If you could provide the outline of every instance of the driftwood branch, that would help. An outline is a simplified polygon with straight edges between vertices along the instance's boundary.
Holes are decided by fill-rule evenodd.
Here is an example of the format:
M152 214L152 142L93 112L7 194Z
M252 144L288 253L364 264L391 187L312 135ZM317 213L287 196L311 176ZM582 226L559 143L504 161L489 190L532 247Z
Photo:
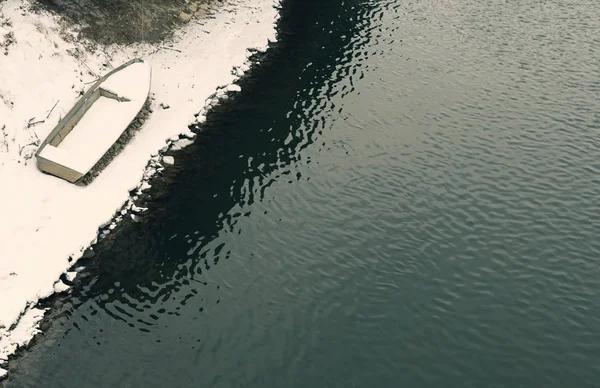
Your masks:
M178 49L173 48L164 46L160 47L160 49L166 49L174 51L181 53L182 51Z
M27 126L27 128L31 128L31 127L41 123L43 123L46 121L44 120L39 120L34 122L35 118L34 116L33 118L29 119Z
M89 71L89 72L97 78L99 78L97 74L92 70L91 69L86 63L80 60L80 61Z
M33 146L37 146L39 145L39 141L37 142L32 142L23 146L20 147L19 152L19 156L23 156L22 153L22 151L26 148L24 147ZM29 154L24 156L25 160L29 160L34 155L30 154Z
M50 115L54 109L57 105L60 100L57 100L57 101L54 105L50 110L48 113L46 118L48 119Z
M34 131L36 130L32 130L34 136L35 136L37 144L38 145L40 144L40 140L36 132Z

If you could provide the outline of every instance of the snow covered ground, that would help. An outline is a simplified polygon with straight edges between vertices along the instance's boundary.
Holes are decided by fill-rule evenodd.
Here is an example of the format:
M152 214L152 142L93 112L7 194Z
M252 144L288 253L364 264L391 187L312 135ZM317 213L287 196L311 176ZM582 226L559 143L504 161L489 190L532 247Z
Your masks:
M233 0L211 19L193 21L177 33L171 44L113 46L94 48L74 36L57 17L45 12L29 13L29 0L0 0L0 378L7 372L1 368L18 347L27 343L37 331L36 325L43 316L43 311L35 307L39 299L68 288L58 279L96 239L99 226L112 221L116 211L129 201L129 190L148 187L142 180L150 174L146 169L149 159L165 147L169 138L175 141L180 133L193 137L186 126L196 120L195 116L217 90L238 90L236 85L229 85L247 69L248 48L262 48L275 39L276 0ZM150 61L152 68L153 113L131 142L89 186L81 187L42 173L36 167L34 154L39 143L76 101L80 93L98 77L129 59L140 56ZM169 156L162 163L178 163ZM170 109L163 109L159 104L168 105ZM202 120L203 109L197 119Z

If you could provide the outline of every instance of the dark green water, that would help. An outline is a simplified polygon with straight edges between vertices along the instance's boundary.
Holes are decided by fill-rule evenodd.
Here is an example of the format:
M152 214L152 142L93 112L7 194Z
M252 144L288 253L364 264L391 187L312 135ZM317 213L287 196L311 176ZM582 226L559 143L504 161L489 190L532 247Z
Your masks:
M176 155L176 166L166 171L164 188L158 182L144 223L124 223L111 241L103 242L71 297L56 305L44 336L30 351L11 363L11 387L597 387L600 381L600 5L597 1L525 0L517 2L469 0L391 1L285 0L280 25L280 42L245 83L240 97L214 111L195 144Z

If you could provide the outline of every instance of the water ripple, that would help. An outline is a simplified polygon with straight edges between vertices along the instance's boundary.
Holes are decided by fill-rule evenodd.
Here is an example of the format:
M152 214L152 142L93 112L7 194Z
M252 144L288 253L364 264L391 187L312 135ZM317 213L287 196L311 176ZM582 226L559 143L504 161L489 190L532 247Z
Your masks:
M381 386L596 386L600 373L596 358L600 329L598 262L600 255L600 177L600 129L598 73L600 24L598 2L524 1L509 5L489 0L362 1L290 2L282 10L282 26L291 30L243 88L240 96L212 112L196 143L177 156L166 192L156 189L148 221L120 230L110 250L100 253L81 292L59 309L55 332L64 344L94 349L79 362L98 362L104 371L132 384L151 381L166 386L359 386L376 383ZM54 365L43 372L68 375L79 381L77 371ZM118 364L137 359L134 369L148 373L134 376ZM151 358L158 353L166 360L160 367ZM159 374L165 364L171 373ZM74 364L75 357L60 353Z

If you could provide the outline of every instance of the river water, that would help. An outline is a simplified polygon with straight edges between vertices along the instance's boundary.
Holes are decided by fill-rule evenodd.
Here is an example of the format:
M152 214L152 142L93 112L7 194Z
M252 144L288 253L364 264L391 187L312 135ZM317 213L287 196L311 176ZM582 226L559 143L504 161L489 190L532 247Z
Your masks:
M240 96L212 111L195 144L176 154L176 163L156 185L144 222L122 224L109 243L100 244L70 297L56 302L44 334L31 349L12 362L8 387L363 387L369 385L383 387L596 387L600 378L600 5L596 0L566 1L431 0L410 2L391 0L284 0L279 28L279 41L243 83Z

